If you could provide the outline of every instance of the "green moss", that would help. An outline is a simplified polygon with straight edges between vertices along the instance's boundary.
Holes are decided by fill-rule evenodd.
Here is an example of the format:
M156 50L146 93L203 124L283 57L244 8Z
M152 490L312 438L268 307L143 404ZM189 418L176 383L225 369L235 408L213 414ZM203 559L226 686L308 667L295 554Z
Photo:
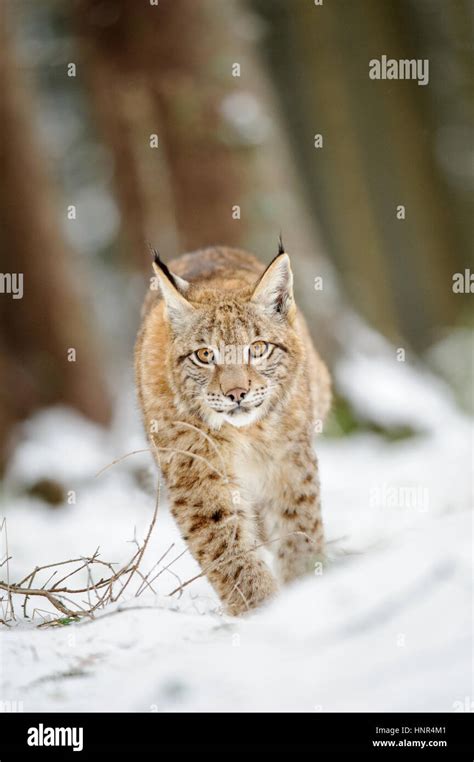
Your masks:
M79 621L79 617L76 616L72 617L66 617L68 616L61 618L56 621L56 624L60 626L67 626L78 621Z
M357 415L354 409L346 398L340 395L336 395L334 401L331 414L325 426L324 431L325 436L333 438L338 438L355 433L374 433L379 435L389 441L400 441L417 435L417 431L408 425L398 426L383 426L368 419L363 419Z

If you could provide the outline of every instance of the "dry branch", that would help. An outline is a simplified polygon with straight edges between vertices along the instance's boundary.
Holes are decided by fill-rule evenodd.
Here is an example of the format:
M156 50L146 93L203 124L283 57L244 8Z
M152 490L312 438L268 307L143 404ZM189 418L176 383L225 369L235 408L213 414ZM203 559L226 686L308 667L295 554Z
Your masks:
M152 518L144 539L141 544L134 538L137 548L130 559L117 570L113 569L117 564L99 559L99 548L91 555L37 566L27 575L17 583L10 581L8 544L6 549L6 558L1 562L0 567L6 564L7 580L0 580L0 589L7 593L7 611L0 623L6 624L15 618L13 596L24 596L22 606L24 616L28 619L27 606L30 598L42 598L48 601L61 616L55 617L49 611L49 621L41 614L44 621L42 625L59 625L85 617L94 618L94 613L108 604L116 601L121 597L135 574L139 575L142 580L140 587L145 583L152 589L150 584L139 569L156 522L160 500L160 485L159 485ZM65 581L75 578L83 569L87 570L87 585L64 585ZM47 570L52 570L45 583L40 587L33 587L33 583L39 574ZM97 567L106 568L110 574L101 577L98 581L93 581L92 570ZM76 564L73 569L53 582L58 573L59 567ZM82 606L73 597L86 593L87 599ZM6 524L5 519L0 527L5 533L6 543L8 543ZM41 609L35 608L32 614L39 613Z
M117 570L113 569L118 563L101 560L98 547L91 556L85 556L37 566L17 583L10 582L9 563L11 556L9 552L6 519L0 525L0 532L4 531L6 544L5 557L0 563L0 568L6 566L7 580L0 580L0 589L6 592L6 612L3 608L4 597L0 598L2 609L0 624L6 625L15 620L13 596L24 596L22 605L24 617L28 619L27 606L30 598L41 598L47 600L61 616L55 617L53 613L37 607L33 608L32 617L38 612L43 620L39 627L60 625L86 618L92 620L96 611L101 610L110 603L116 603L122 596L136 574L141 581L135 593L137 599L147 587L154 593L153 582L166 572L175 576L179 583L167 596L181 595L184 589L216 567L233 562L246 553L232 553L232 545L214 562L183 583L171 567L188 551L187 547L161 569L156 570L174 546L173 542L146 574L139 569L156 523L161 497L161 483L159 481L153 514L143 541L139 543L134 535L132 541L137 548L130 559ZM136 450L116 459L102 469L97 476L113 465L134 454L154 451L159 464L159 452L167 452L200 458L218 473L228 487L230 482L226 474L217 470L205 459L192 452L159 447L154 445L153 449ZM87 569L87 585L73 587L63 585L70 580ZM33 587L33 583L39 574L47 570L53 570L42 587ZM92 571L96 567L106 568L109 574L94 582ZM74 568L52 583L60 567L66 566L76 564ZM245 552L253 552L260 548L283 539L279 537L257 545ZM73 597L84 594L88 597L81 606ZM292 532L288 534L305 534L300 532ZM178 421L177 425L188 425Z

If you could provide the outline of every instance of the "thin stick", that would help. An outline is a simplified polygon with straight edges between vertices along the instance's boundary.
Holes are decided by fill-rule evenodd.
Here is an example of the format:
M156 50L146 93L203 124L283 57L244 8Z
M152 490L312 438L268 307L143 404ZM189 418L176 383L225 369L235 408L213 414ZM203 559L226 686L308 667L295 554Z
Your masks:
M101 475L107 470L113 466L121 462L129 457L133 455L139 454L147 452L152 452L151 448L141 449L132 451L121 456L115 459L101 469L96 473L95 478L97 478Z
M208 434L192 424L182 421L175 421L173 425L183 426L191 429L197 432L201 435L210 443L220 460L221 461L222 469L225 475L225 479L227 482L226 466L222 454L217 446L216 442L212 440Z
M222 556L211 564L206 567L198 574L186 581L180 586L169 593L168 597L172 596L177 592L183 589L196 580L206 575L208 572L213 570L221 565L230 563L244 555L245 555L258 549L274 543L293 535L298 535L309 536L305 533L300 531L294 531L284 535L284 537L280 537L258 544L247 550L236 554L228 558L222 558ZM225 552L221 555L225 555Z
M162 561L171 550L174 547L175 543L172 543L165 552L151 568L147 574L145 575L144 580L148 580L150 575ZM144 590L143 584L141 584L136 593L135 597L139 597L142 591L142 587Z

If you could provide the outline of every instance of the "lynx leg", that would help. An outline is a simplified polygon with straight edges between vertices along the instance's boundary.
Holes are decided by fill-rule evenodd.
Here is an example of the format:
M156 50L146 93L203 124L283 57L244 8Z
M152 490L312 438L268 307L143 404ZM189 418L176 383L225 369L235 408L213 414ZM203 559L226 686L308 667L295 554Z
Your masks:
M314 572L316 562L322 560L324 552L324 536L320 502L320 490L316 457L311 452L311 458L306 460L306 468L295 467L285 489L284 499L280 501L277 507L279 532L280 539L276 549L276 563L278 575L282 582L287 583L297 578Z
M247 506L242 503L235 505L232 498L232 488L211 468L185 456L174 457L164 472L170 494L171 510L190 549L224 604L226 612L232 615L239 615L257 606L277 592L277 582L260 554L255 523ZM208 459L211 466L212 453L201 443L201 449L192 448Z

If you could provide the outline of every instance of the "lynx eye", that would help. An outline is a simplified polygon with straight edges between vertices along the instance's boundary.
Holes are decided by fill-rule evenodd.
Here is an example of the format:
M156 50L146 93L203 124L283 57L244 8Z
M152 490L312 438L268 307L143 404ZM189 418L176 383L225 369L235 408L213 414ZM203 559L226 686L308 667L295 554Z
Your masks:
M267 350L268 346L266 342L260 340L252 343L250 347L250 353L253 358L258 358L263 356Z
M214 353L212 349L205 347L196 350L195 355L199 362L206 364L211 364L214 359Z

